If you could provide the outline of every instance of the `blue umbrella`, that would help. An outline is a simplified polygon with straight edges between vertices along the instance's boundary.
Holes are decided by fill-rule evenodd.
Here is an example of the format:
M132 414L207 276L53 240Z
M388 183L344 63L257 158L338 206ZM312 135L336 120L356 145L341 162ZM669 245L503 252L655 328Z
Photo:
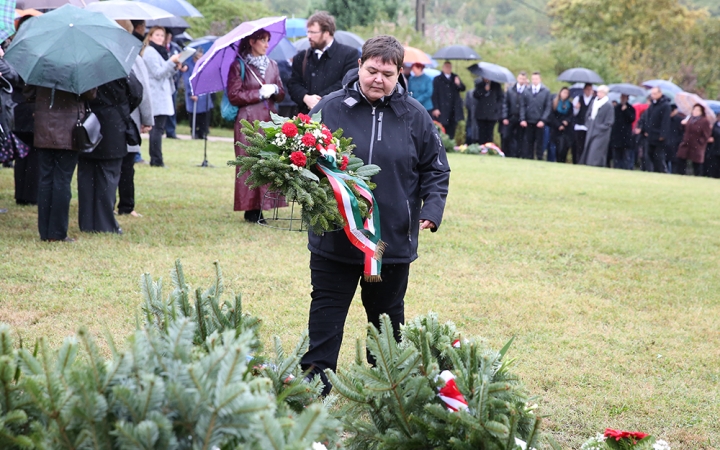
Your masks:
M307 20L302 18L292 18L286 20L286 35L288 38L303 37L307 35Z
M716 115L720 115L720 101L714 100L707 100L705 101L709 107Z
M137 0L139 1L150 4L164 10L169 12L175 16L184 17L203 17L203 15L191 4L185 0Z
M212 35L208 35L196 39L191 41L187 46L193 48L197 49L199 48L203 50L203 53L206 53L218 37Z
M682 92L682 88L673 83L669 81L665 80L655 79L657 80L649 80L642 83L642 86L649 88L658 87L665 93L674 94Z
M286 38L281 39L277 45L268 55L272 59L276 61L287 60L285 61L292 59L296 54L298 52L293 43Z

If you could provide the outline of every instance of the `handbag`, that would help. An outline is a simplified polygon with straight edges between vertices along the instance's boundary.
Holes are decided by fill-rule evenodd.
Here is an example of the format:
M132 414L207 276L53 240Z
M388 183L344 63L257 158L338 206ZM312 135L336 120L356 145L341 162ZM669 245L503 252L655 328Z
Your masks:
M238 113L239 107L231 104L227 95L227 92L225 91L222 98L221 103L221 115L224 120L232 122L236 120ZM241 81L244 81L245 71L245 65L242 59L238 57L237 59L239 63L241 72Z
M77 122L72 132L73 150L88 153L93 151L102 139L101 125L97 117L86 105L86 115L81 120L79 112Z

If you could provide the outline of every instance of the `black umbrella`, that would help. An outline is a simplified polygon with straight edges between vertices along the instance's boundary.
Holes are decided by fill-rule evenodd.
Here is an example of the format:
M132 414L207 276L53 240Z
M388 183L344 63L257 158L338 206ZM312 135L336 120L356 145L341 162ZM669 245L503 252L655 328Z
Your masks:
M486 79L500 83L515 83L515 77L509 69L492 63L481 62L469 66L468 69L471 73L477 77L481 77Z
M168 18L146 21L146 26L148 30L154 26L158 26L166 28L171 33L175 36L180 34L191 27L184 18L174 16Z
M452 45L450 46L444 47L437 51L433 56L434 59L455 60L477 60L482 59L474 50L467 46L463 45Z
M613 84L609 85L610 92L615 92L620 94L624 94L630 96L642 97L647 95L647 91L643 88L632 84L626 83L622 83L618 84Z
M597 73L589 69L583 68L573 68L565 71L558 77L558 81L563 81L575 83L581 83L602 84L603 80Z

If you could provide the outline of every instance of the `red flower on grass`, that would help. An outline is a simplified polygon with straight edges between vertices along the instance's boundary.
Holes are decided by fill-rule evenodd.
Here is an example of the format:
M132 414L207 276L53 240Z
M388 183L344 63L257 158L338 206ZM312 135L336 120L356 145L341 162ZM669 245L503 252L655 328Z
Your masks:
M305 154L300 151L296 151L291 153L289 157L291 162L296 166L301 167L305 167L305 166L307 162L307 158Z
M634 445L638 441L643 439L649 435L641 432L633 432L617 430L606 428L604 435L607 438L613 438L617 441L624 439L630 439Z
M297 135L298 133L298 129L296 125L294 123L290 122L285 122L287 123L284 123L281 130L284 135L289 138L291 138Z
M316 138L311 134L310 133L306 133L306 134L302 136L301 140L304 145L310 147L314 147L316 143Z
M340 166L340 170L345 171L347 168L349 161L349 159L347 155L343 155L342 158L342 160Z
M305 114L301 113L297 115L297 118L302 122L306 124L309 124L311 121L311 117Z

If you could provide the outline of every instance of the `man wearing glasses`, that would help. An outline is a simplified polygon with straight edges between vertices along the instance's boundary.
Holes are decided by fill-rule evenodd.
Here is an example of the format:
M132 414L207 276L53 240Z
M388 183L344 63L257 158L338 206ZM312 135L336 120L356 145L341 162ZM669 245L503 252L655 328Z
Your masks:
M326 232L321 236L309 233L310 264L312 289L309 319L309 349L300 362L309 377L320 376L325 385L324 394L329 393L331 386L322 370L330 368L335 371L343 336L343 329L350 305L359 284L361 288L361 299L369 322L379 327L380 314L389 314L397 340L400 336L400 324L404 323L404 298L408 284L410 263L418 258L418 237L421 230L437 231L442 219L449 185L450 171L444 147L427 111L418 101L409 96L401 73L405 48L392 36L377 36L366 41L358 66L346 75L344 89L325 96L311 112L322 112L323 122L333 131L341 127L357 146L353 152L367 164L377 164L382 170L371 180L377 185L374 195L378 205L382 238L387 245L382 258L381 281L372 282L363 278L363 254L353 246L343 231Z
M327 13L322 11L314 14L307 20L307 34L310 48L304 52L297 53L293 59L292 68L292 74L287 87L293 101L298 104L300 112L307 113L326 95L342 88L342 80L346 73L357 65L358 50L336 42L333 37L336 29L334 18Z

